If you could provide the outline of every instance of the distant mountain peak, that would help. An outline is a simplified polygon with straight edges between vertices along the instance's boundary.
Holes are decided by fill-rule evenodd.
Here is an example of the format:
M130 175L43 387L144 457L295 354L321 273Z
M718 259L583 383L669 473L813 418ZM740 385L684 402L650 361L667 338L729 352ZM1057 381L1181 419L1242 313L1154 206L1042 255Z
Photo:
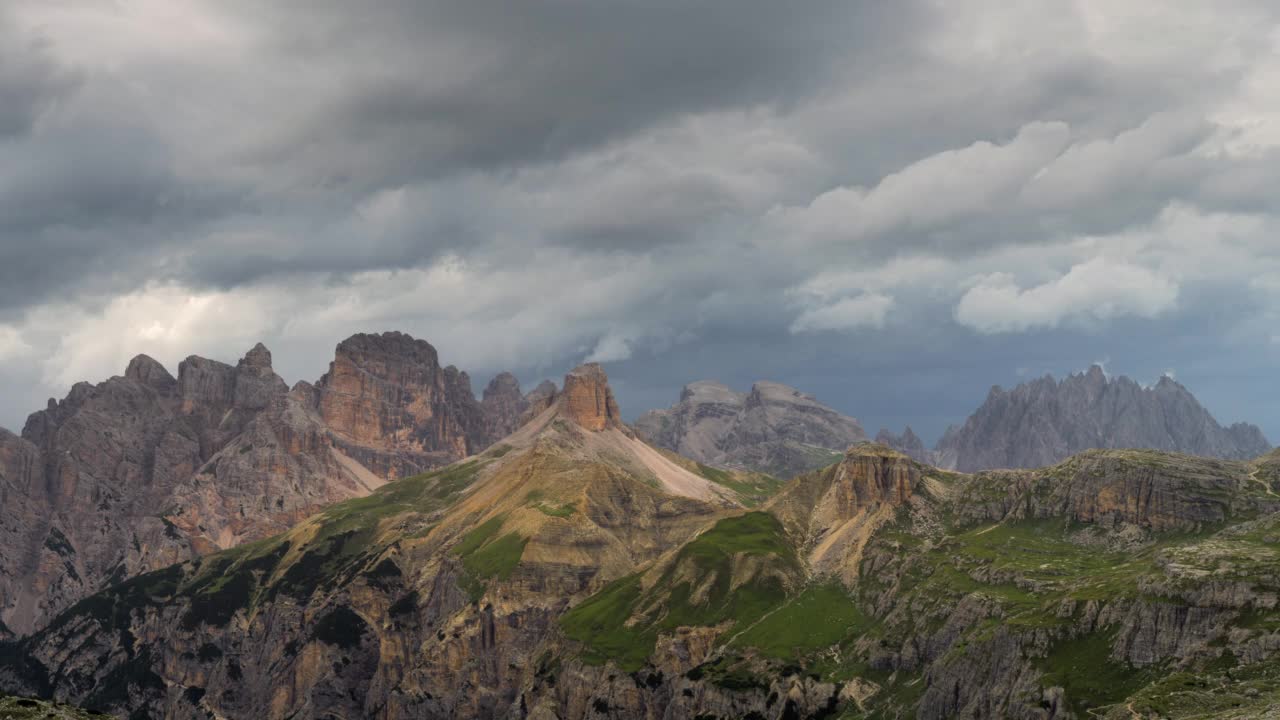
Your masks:
M961 426L950 428L939 442L932 458L940 465L967 472L996 468L1025 468L1052 465L1075 453L1094 448L1145 448L1227 459L1251 459L1269 451L1270 445L1257 427L1241 423L1224 429L1184 386L1166 374L1153 386L1145 387L1123 375L1109 376L1097 363L1084 372L1071 374L1060 381L1048 375L1006 391L995 385L982 406Z
M850 444L868 439L859 422L821 403L812 395L785 384L765 380L757 381L747 393L738 392L720 382L704 380L690 383L683 388L678 402L668 409L648 411L635 422L636 430L654 444L706 464L753 470L784 478L833 463Z

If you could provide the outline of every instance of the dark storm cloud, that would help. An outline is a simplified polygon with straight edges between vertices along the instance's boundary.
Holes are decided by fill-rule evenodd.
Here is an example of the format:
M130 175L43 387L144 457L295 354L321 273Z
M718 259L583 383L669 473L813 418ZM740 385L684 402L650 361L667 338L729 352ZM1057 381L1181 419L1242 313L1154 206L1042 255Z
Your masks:
M0 7L0 140L29 132L38 118L61 98L74 91L80 81L77 74L59 66L50 56L44 40L40 37L20 32L7 11Z
M594 2L563 0L518 3L451 0L440 2L395 2L364 6L333 2L270 3L262 21L278 33L279 45L270 56L312 64L344 87L321 103L319 115L268 147L273 156L304 162L305 170L336 182L391 183L440 175L463 168L499 168L554 159L682 113L759 103L787 105L822 88L835 72L875 73L891 54L897 64L912 61L912 34L920 31L923 18L915 2L894 3L818 1L796 5L756 0L725 5L670 0Z

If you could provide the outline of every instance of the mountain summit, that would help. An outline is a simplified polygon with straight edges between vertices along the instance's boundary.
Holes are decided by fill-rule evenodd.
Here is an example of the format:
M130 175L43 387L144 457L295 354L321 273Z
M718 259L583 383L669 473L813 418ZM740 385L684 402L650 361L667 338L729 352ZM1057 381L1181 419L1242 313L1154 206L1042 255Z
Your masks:
M961 427L949 429L937 445L935 458L940 466L967 472L997 468L1024 468L1049 466L1083 450L1097 448L1144 448L1226 459L1251 459L1266 453L1271 447L1258 427L1241 423L1223 428L1184 386L1167 376L1149 388L1123 376L1109 378L1098 364L1084 373L1071 375L1059 382L1049 375L1009 390L994 386L982 406Z
M654 444L698 461L718 466L744 468L787 478L834 462L848 445L868 439L859 422L817 401L813 396L783 384L764 381L756 382L749 393L739 393L718 382L700 381L685 386L677 403L668 409L645 412L635 423L637 432Z

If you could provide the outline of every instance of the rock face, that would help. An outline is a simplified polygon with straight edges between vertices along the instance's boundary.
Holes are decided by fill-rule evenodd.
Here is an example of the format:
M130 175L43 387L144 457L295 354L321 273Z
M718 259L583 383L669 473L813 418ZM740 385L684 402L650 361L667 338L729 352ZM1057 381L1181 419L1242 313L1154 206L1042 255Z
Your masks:
M1147 389L1126 377L1108 378L1101 368L1094 365L1087 373L1072 375L1060 382L1048 376L1008 391L993 387L985 403L961 427L949 429L936 448L936 460L941 466L968 472L996 468L1024 468L1049 466L1083 450L1094 448L1143 448L1229 459L1250 459L1266 453L1271 447L1257 427L1240 423L1224 429L1197 401L1187 389L1167 376Z
M329 371L316 384L319 414L326 426L332 430L336 443L376 474L399 478L439 466L481 450L489 444L484 415L471 390L469 376L452 366L441 367L436 350L430 344L395 331L379 335L357 334L339 344Z
M496 379L489 417L472 395L467 374L440 365L431 345L398 333L355 336L339 344L329 372L315 385L300 382L291 391L272 368L271 353L259 343L234 366L194 356L180 363L177 379L153 359L141 354L130 362L124 375L96 385L77 383L65 399L29 417L21 437L0 430L0 554L0 635L29 633L50 616L108 584L136 574L283 531L326 505L366 494L390 478L403 477L447 464L485 448L498 432L505 435L521 405L504 399L511 377Z
M590 363L577 368L565 376L563 391L556 397L564 416L589 430L600 431L610 427L621 427L622 423L619 409L608 383L605 373L598 364Z
M649 442L707 464L750 469L784 478L834 462L848 445L867 440L867 435L856 419L847 417L820 403L812 396L781 384L762 381L755 384L749 393L738 393L718 382L702 381L685 386L678 403L667 410L648 411L637 420L634 428Z

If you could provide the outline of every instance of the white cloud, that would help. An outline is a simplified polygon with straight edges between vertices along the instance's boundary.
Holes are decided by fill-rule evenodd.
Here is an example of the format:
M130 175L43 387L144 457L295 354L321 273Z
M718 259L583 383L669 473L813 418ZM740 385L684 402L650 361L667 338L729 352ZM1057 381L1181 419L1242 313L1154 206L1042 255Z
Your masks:
M1011 274L997 273L986 276L964 294L955 309L955 318L961 324L985 334L1016 332L1042 328L1053 328L1065 323L1091 324L1126 316L1151 318L1175 308L1179 290L1175 282L1146 268L1119 261L1099 257L1073 267L1058 279L1026 289L1020 288Z
M32 348L24 340L18 329L5 325L0 325L0 360L8 360L23 356L32 352Z
M805 310L790 326L791 333L850 330L863 327L882 328L885 324L887 314L894 304L893 297L876 293L868 293L855 297L842 299L830 304Z
M1066 147L1070 137L1068 125L1060 122L1034 122L1024 126L1013 139L1003 145L981 140L962 148L944 151L925 158L883 178L872 188L842 186L819 195L807 207L780 209L774 213L787 226L802 233L832 240L857 239L899 229L930 229L964 216L995 210Z
M622 361L630 358L633 351L632 347L633 339L627 334L614 331L610 331L601 337L590 354L586 357L585 362L595 362L604 363Z

